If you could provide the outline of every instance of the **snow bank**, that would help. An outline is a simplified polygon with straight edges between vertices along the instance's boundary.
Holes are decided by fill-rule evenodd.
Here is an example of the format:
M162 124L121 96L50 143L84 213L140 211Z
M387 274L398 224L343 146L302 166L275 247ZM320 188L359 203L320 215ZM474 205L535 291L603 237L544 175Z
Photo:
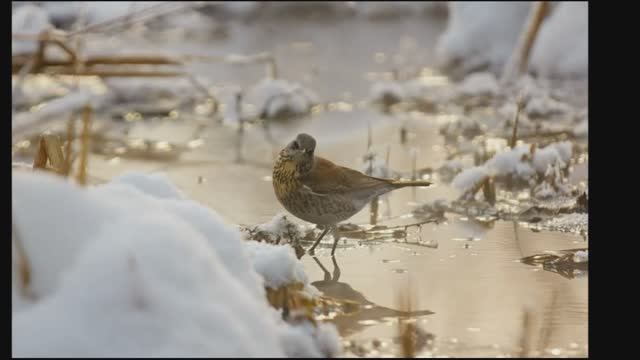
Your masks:
M504 66L513 52L523 28L527 22L532 2L449 2L449 21L446 29L439 39L435 49L442 66L466 73L485 68L496 74L501 74ZM531 52L530 69L543 77L586 77L588 70L588 2L560 2L551 6L551 13L543 22Z
M13 312L13 356L241 356L334 356L336 347L334 328L325 326L309 329L284 323L278 312L266 303L264 284L276 286L293 281L307 282L302 267L288 248L243 241L237 231L226 225L213 211L184 197L164 176L128 173L104 185L82 189L55 175L17 171L13 175L13 213L20 240L31 266L34 301L29 302L16 292L14 279L13 298L24 302ZM302 341L309 346L294 346Z
M518 39L523 25L526 21L530 7L530 2L449 2L449 21L445 31L438 40L436 47L436 54L444 67L450 66L457 67L465 73L487 66L493 72L498 74L509 57Z
M532 50L531 59L531 69L537 72L542 77L586 77L588 73L588 2L560 2L556 8L546 20L541 28Z
M36 35L45 30L54 28L50 23L48 13L40 7L30 4L29 4L18 7L12 14L12 33L23 34ZM34 53L37 48L37 42L28 40L14 40L12 43L12 55L27 54Z

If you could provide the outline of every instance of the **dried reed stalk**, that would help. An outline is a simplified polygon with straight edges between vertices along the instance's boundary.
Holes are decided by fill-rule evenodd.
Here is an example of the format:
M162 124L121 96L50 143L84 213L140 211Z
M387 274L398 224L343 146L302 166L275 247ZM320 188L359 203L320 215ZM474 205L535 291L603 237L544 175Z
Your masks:
M72 113L70 118L67 124L67 140L65 145L64 152L65 165L64 167L65 171L64 175L68 176L71 170L72 164L72 145L75 135L75 126L76 114Z
M90 135L91 117L92 109L90 105L86 105L83 110L83 127L81 135L81 144L79 166L77 177L77 182L82 185L86 185L87 181L87 170L88 156Z

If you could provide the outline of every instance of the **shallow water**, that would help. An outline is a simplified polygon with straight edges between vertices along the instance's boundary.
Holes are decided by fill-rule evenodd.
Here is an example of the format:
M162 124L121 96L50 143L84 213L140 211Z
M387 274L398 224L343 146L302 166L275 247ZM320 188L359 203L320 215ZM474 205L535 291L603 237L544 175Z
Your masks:
M317 260L305 255L302 260L311 281L328 294L364 303L359 313L334 319L345 341L354 341L346 349L345 355L398 355L398 324L399 294L406 291L413 300L412 311L426 311L415 320L418 327L434 336L434 343L420 350L417 355L479 356L520 355L524 346L530 355L561 356L583 356L587 354L588 326L588 274L571 279L517 261L523 257L547 251L589 247L579 235L534 231L512 222L498 221L488 226L456 215L447 214L448 222L409 229L407 240L361 241L351 239L339 243L335 260L340 269L338 282L327 281L321 265L331 274L335 267L329 254L331 238L327 237L317 252ZM389 147L391 169L410 175L415 162L416 169L441 166L445 159L444 142L437 129L443 118L416 113L389 116L370 108L355 107L322 112L288 125L274 125L272 132L279 145L272 149L258 126L246 130L243 149L244 163L235 163L236 128L216 124L212 121L198 122L185 115L173 120L136 123L129 135L181 143L193 140L197 131L203 145L185 153L175 162L136 160L115 156L91 155L88 170L95 182L105 181L126 171L164 172L190 197L211 207L230 223L253 225L265 222L284 210L275 198L270 178L274 152L300 132L312 134L318 141L317 154L341 165L363 170L362 158L367 148L367 127L371 127L373 145L383 157ZM438 34L443 30L443 21L420 17L406 17L391 21L372 22L367 20L299 22L290 19L277 24L232 25L229 39L212 42L216 52L253 53L268 49L276 54L281 74L284 78L301 82L315 90L326 101L344 100L356 103L367 95L373 73L389 71L388 61L403 47L423 66L433 65L433 47ZM418 203L440 199L452 200L459 195L444 183L426 188L396 190L380 206L381 224L392 226L409 224L417 221L407 216ZM250 84L262 77L263 69L252 70L201 66L200 70L221 83ZM369 214L367 207L348 221L358 224L368 224ZM408 143L400 144L400 126L409 129ZM186 42L180 49L212 51ZM578 178L584 180L587 175L584 166Z
M361 309L361 314L335 319L344 337L365 348L364 355L399 354L393 339L398 336L397 316L392 310L400 309L397 295L409 289L414 301L414 310L428 310L434 314L419 316L416 324L435 336L434 348L424 349L421 355L480 356L517 355L524 335L532 354L586 355L588 312L588 275L571 279L519 262L521 258L547 251L589 247L579 235L548 232L534 232L513 222L498 221L491 225L484 225L457 215L448 215L446 224L424 224L421 229L409 228L407 240L370 242L351 239L339 243L335 260L341 271L339 281L351 287L347 294L320 289L337 298L361 299L358 294L377 306L372 309ZM203 146L186 154L176 163L122 160L115 162L110 158L95 156L91 159L90 174L106 180L128 169L142 169L150 172L163 171L190 196L214 209L231 223L253 225L265 222L284 209L276 200L271 183L271 147L264 139L260 129L248 132L243 152L247 161L243 164L234 163L236 129L220 126L203 130ZM274 127L274 136L284 143L303 130L317 137L319 155L349 167L360 168L367 141L367 123L371 123L373 144L383 149L390 144L390 165L397 171L410 173L412 166L411 148L417 150L416 168L437 167L445 160L441 148L443 141L437 133L437 120L432 117L409 119L407 125L411 130L408 144L399 145L399 121L379 114L372 110L356 110L349 112L328 112L300 122L291 128ZM415 223L416 219L406 217L417 203L441 198L451 200L458 194L444 183L426 188L397 190L389 196L389 207L382 201L380 224L391 226ZM330 274L335 270L330 255L331 238L327 237L317 252L317 258ZM312 257L306 256L302 258L311 282L324 280L325 273ZM172 137L187 137L193 129L186 125L172 127ZM370 221L367 207L348 221L363 225ZM528 308L531 321L524 332L523 317ZM381 345L374 350L371 343L378 340Z

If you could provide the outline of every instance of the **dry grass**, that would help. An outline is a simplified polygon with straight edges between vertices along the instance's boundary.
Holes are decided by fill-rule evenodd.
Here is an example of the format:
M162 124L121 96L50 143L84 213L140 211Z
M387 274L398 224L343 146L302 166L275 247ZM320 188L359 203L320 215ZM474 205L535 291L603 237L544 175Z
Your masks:
M302 318L310 321L315 324L313 313L314 308L319 302L315 299L309 298L307 295L303 293L304 284L296 282L274 289L266 287L267 299L272 307L283 310L283 317L285 320L290 319L298 319Z

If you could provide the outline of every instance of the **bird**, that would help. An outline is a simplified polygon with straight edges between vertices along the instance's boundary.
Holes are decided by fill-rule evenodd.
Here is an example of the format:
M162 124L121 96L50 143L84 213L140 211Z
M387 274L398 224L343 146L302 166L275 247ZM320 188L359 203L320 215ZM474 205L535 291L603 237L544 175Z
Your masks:
M272 182L275 194L281 205L295 217L325 228L309 250L309 254L313 255L316 247L329 230L333 229L334 240L331 255L334 256L339 237L337 233L337 224L350 218L357 213L374 198L394 190L406 187L425 187L432 184L428 181L411 181L379 178L366 175L358 171L338 165L326 159L315 155L316 141L310 134L301 133L280 151L274 165L272 177Z

